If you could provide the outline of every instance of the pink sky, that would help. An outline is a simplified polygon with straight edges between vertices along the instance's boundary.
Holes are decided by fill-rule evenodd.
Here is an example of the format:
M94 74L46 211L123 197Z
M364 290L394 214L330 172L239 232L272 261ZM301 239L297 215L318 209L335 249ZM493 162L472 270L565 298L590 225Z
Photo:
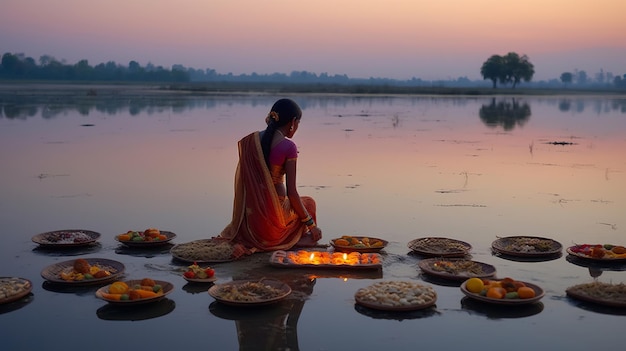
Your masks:
M314 1L270 0L120 0L98 1L70 0L3 0L0 15L0 52L23 53L38 60L41 55L47 54L71 64L86 58L92 66L110 60L126 66L132 59L143 65L150 63L170 68L173 63L200 69L211 68L220 73L247 74L255 72L261 74L307 71L315 73L346 74L353 78L381 77L403 79L455 79L462 76L480 80L480 66L489 56L512 51L528 55L535 68L535 80L558 78L563 71L585 70L590 78L602 70L618 75L626 74L626 0L528 0L517 2L493 0L318 0Z

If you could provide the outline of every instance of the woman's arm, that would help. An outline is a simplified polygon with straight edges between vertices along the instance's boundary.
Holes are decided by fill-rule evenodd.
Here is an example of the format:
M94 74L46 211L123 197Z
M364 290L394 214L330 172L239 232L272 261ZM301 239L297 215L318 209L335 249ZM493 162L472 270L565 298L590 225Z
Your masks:
M292 209L294 210L301 220L306 218L309 214L307 213L306 209L302 203L300 196L297 190L296 174L297 166L297 159L290 159L285 162L286 186L286 194L290 201Z
M310 218L308 213L302 202L299 194L297 190L296 179L297 159L291 159L286 161L285 167L287 196L290 201L292 209L294 210L301 220L308 218ZM322 233L320 228L313 222L313 226L308 226L308 228L314 241L319 241L322 237Z

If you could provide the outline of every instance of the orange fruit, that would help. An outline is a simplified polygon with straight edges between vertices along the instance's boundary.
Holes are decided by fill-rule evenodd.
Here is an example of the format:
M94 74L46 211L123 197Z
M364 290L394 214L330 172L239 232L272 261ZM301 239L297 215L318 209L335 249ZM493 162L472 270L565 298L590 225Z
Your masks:
M504 288L500 287L490 287L487 291L486 296L491 298L500 299L504 298L505 294L506 296L506 291Z
M479 293L483 290L485 286L483 282L480 278L473 277L473 278L468 279L465 284L466 289L471 292L474 293Z
M126 293L129 289L128 285L126 283L119 281L112 283L110 287L109 288L109 293L114 294L122 294Z
M117 236L118 240L123 241L129 241L131 238L129 234L121 234Z
M333 242L337 245L342 246L348 246L351 244L345 239L337 239Z
M519 298L524 299L532 298L536 296L534 289L525 286L523 287L519 287L517 291Z

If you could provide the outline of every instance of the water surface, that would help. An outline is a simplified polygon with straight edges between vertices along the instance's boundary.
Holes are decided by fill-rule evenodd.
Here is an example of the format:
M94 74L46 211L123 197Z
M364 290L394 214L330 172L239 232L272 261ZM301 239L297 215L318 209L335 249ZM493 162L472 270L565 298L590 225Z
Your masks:
M235 263L215 265L219 281L273 275L291 283L295 294L274 307L245 311L220 306L206 293L207 287L187 285L179 273L185 266L172 260L167 247L146 252L126 249L113 240L116 233L153 227L177 233L175 244L216 235L230 221L237 140L252 131L264 128L264 117L277 96L265 95L189 97L132 98L75 103L59 100L2 105L0 120L1 200L0 276L21 276L34 283L33 295L15 304L0 306L0 338L7 349L118 349L121 341L127 347L216 349L225 350L256 348L318 350L359 349L432 349L473 348L465 343L479 336L510 350L553 347L581 350L598 345L620 345L625 312L576 302L564 296L566 287L591 281L624 282L624 266L590 267L562 256L543 262L519 262L492 255L490 243L501 236L529 235L553 238L567 247L575 243L626 243L624 215L626 193L626 99L612 97L435 97L291 96L303 106L304 116L294 140L299 146L298 177L301 194L314 196L318 204L318 222L324 233L323 243L342 235L371 235L389 240L382 272L361 272L289 270L268 266L266 253ZM417 257L406 246L410 240L427 236L445 236L472 243L472 258L496 266L499 277L509 276L541 285L547 293L540 303L521 310L489 306L466 299L457 286L436 281L420 274ZM152 309L126 311L112 308L94 297L95 288L61 289L48 286L39 273L45 266L79 256L112 258L126 264L128 280L148 276L172 282L177 289ZM400 314L376 312L354 305L355 290L381 279L419 280L436 288L439 302L429 310ZM97 246L73 251L44 251L30 240L37 233L70 228L94 230L103 234Z

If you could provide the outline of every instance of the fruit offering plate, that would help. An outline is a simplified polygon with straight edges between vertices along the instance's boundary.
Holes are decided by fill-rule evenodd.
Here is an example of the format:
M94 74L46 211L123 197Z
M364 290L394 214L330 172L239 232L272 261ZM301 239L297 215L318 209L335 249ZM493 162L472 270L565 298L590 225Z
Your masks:
M183 273L183 277L186 281L194 283L208 283L215 282L217 279L214 274L215 274L215 270L210 267L202 267L195 263L187 267L187 270Z
M22 278L16 277L0 277L0 304L4 304L16 301L29 294L32 290L32 284L30 280Z
M209 283L214 282L218 280L217 277L214 276L209 278L189 278L183 275L183 278L187 281L193 283Z
M381 239L373 237L359 236L342 236L341 238L331 239L330 243L336 251L347 252L362 252L360 253L378 252L388 245L388 241Z
M622 262L626 261L626 248L623 246L608 244L581 244L568 247L566 251L571 255L581 258L601 262Z
M595 282L576 285L566 289L566 294L571 297L580 300L612 307L626 308L626 284L622 283L616 284L604 283L595 281Z
M472 248L470 244L459 240L441 237L425 237L412 240L408 243L408 247L415 252L423 256L440 257L461 257L466 256L471 249Z
M65 230L60 230L42 233L36 235L32 237L32 241L44 247L73 247L90 245L96 242L100 238L101 234L93 231L78 229L69 229Z
M343 269L380 269L382 266L382 258L380 254L376 253L363 253L355 252L347 253L337 252L315 251L297 250L299 251L285 251L279 250L272 253L270 260L270 264L278 267L301 268L320 268Z
M100 278L73 280L64 279L63 276L75 276L74 267L76 260L69 260L53 264L45 268L41 272L41 276L49 282L57 284L64 284L74 286L79 286L105 283L116 279L123 274L125 267L121 262L102 258L85 258L90 267L94 267L109 273L105 276Z
M496 268L492 265L480 262L458 258L451 258L447 259L441 258L429 258L418 261L418 266L424 273L444 279L463 281L471 277L485 278L492 277L496 274Z
M358 289L355 295L355 300L357 304L373 309L389 311L409 311L427 308L435 304L437 300L437 295L434 289L430 286L421 284L417 282L405 281L379 281L367 287Z
M492 248L495 252L506 255L520 257L539 257L556 255L562 253L562 245L558 242L552 239L533 236L511 236L499 238L492 242Z
M540 287L534 284L527 282L519 281L527 287L531 288L535 291L534 297L528 298L494 298L482 295L481 293L474 293L469 291L466 286L467 280L461 284L460 288L463 293L468 297L472 299L485 302L494 304L507 305L521 305L534 303L539 301L545 294L544 290Z
M196 263L200 264L207 263L215 263L228 262L232 261L233 247L227 240L205 239L201 239L185 243L178 244L172 247L170 250L171 255L176 259L182 262L189 263Z
M240 280L214 285L208 289L208 294L218 301L227 305L240 306L253 306L270 304L275 303L287 297L292 291L289 285L281 281L268 279L263 279L259 280Z
M99 298L112 304L123 306L134 305L155 302L160 300L164 298L174 290L174 287L172 283L165 281L157 280L153 280L154 283L160 287L159 293L153 296L144 297L136 299L117 299L109 298L107 294L112 284L100 288L96 291L95 295ZM140 279L138 280L132 280L122 281L129 287L135 287L142 284L142 280Z
M114 239L124 245L135 248L141 248L157 246L163 245L168 243L177 236L175 233L168 231L159 231L162 236L155 239L151 239L147 240L142 236L135 236L141 239L133 240L134 239L126 240L122 240L119 235L128 235L128 233L124 234L116 235Z

